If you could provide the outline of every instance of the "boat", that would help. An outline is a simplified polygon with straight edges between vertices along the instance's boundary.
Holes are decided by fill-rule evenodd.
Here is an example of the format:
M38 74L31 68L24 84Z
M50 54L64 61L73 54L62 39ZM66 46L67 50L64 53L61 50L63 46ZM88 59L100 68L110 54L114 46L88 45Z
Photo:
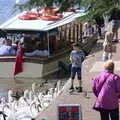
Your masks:
M78 18L86 14L87 13L81 12L73 12L69 11L71 12L63 12L62 14L62 18L60 15L60 19L48 20L40 19L40 17L38 18L34 15L33 14L31 18L23 19L23 16L21 20L21 14L20 14L10 19L1 25L0 26L0 33L1 37L6 36L7 39L11 39L13 44L19 39L20 41L23 37L23 41L25 50L23 60L24 58L23 68L23 72L20 73L16 75L16 77L31 78L41 78L48 75L58 71L58 62L61 61L67 64L69 63L69 55L68 55L71 50L71 43L76 42L74 41L79 41L79 37L81 34L81 24L80 22L76 22L77 18ZM5 56L0 56L0 70L1 68L0 76L4 78L13 78L13 67L15 63L15 60L16 56L11 56L3 55ZM36 44L36 40L40 46L43 47L42 49L38 48L36 52L34 48ZM26 12L25 11L22 15L26 15L25 14ZM42 42L41 46L38 42ZM76 28L78 32L75 32Z

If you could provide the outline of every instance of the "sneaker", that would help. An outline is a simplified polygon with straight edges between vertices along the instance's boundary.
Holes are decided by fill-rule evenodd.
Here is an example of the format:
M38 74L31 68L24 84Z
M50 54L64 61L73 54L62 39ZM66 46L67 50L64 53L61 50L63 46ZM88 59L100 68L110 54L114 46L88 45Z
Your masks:
M78 87L77 90L77 92L80 92L78 93L82 92L82 87Z
M111 41L114 42L116 43L120 41L116 39Z
M69 90L73 90L74 88L72 85L69 89Z

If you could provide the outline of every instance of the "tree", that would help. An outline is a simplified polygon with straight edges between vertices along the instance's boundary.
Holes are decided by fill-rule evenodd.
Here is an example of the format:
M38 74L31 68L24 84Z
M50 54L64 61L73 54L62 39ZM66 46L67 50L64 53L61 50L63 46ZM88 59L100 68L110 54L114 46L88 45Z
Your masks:
M17 9L18 9L22 11L25 10L31 10L33 8L46 7L50 7L55 5L55 6L59 7L59 12L63 12L64 11L70 7L71 7L75 4L77 3L77 4L82 0L30 0L24 4L19 4L19 3L14 6L16 10Z
M82 5L86 7L86 8L90 8L88 9L89 13L87 14L87 18L92 18L92 19L97 16L105 17L109 17L111 15L111 11L115 8L120 9L120 1L118 0L82 0Z

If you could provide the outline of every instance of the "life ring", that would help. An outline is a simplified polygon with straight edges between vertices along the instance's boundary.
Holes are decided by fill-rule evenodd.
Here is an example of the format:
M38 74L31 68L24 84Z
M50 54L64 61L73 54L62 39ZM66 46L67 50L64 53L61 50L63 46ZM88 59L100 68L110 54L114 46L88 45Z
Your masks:
M38 18L38 14L35 12L27 12L29 13L25 13L17 17L21 20L34 20Z
M52 21L59 20L64 16L61 14L57 14L55 15L44 16L40 16L40 19L48 21Z

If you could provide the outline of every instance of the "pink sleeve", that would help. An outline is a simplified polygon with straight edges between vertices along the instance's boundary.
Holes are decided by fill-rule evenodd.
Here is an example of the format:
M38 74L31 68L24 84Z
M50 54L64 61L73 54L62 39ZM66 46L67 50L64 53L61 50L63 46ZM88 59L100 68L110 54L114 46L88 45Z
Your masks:
M120 76L115 76L116 84L116 90L120 95Z

